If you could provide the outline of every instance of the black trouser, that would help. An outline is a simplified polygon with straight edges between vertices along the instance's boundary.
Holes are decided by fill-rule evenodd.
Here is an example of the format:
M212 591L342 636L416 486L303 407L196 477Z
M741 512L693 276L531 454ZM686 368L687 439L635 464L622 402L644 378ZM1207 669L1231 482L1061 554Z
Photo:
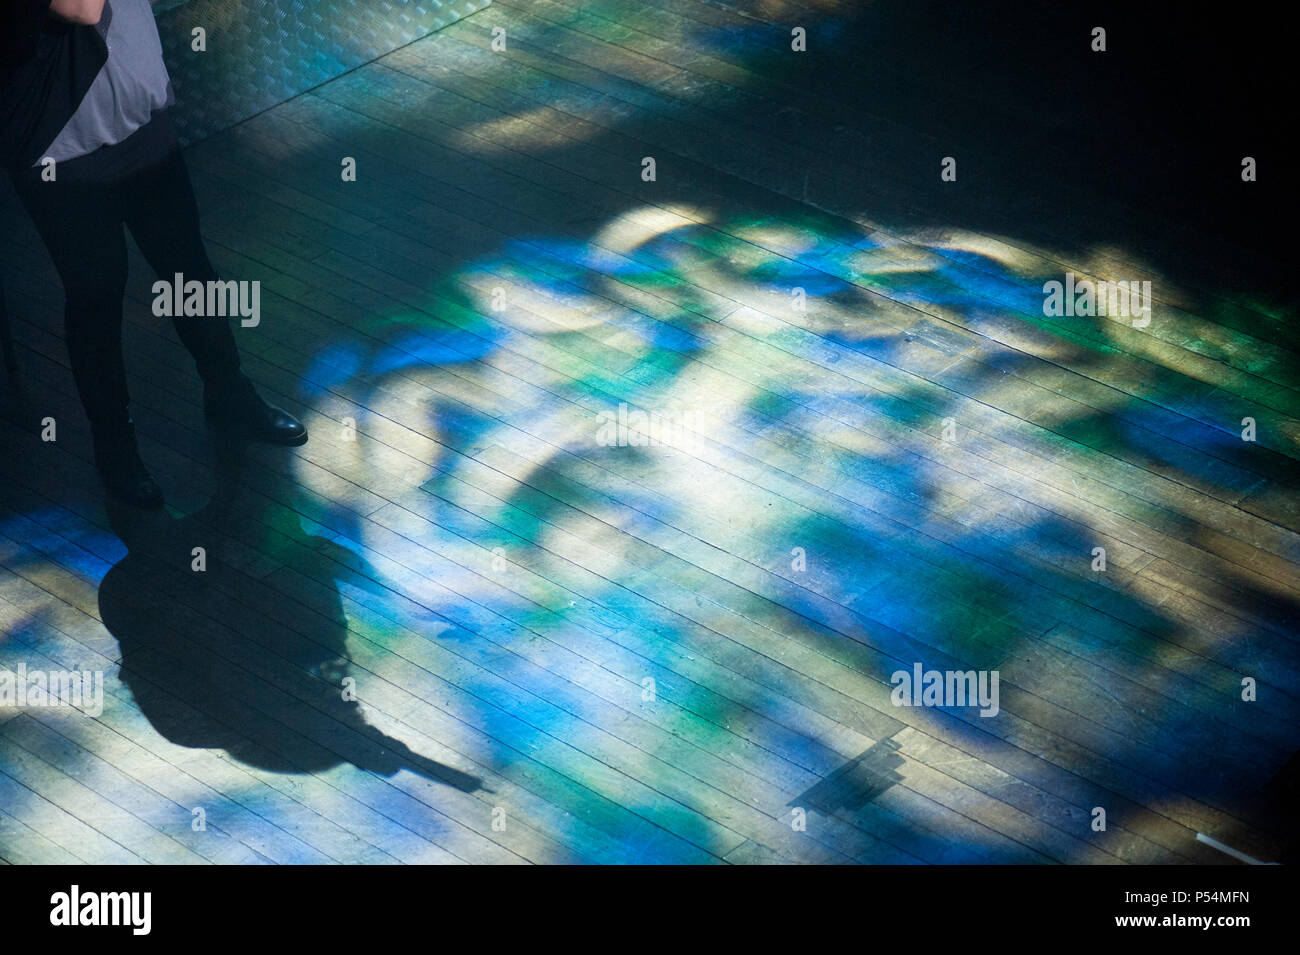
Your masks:
M39 166L15 175L15 185L56 266L65 290L65 336L77 388L99 447L129 433L129 398L122 349L123 307L128 265L124 226L128 228L156 276L171 282L176 274L203 282L218 279L201 238L196 200L175 132L164 110L125 141L56 165L56 180L43 182ZM228 319L182 317L172 319L179 337L193 357L207 388L220 391L242 383L237 349Z

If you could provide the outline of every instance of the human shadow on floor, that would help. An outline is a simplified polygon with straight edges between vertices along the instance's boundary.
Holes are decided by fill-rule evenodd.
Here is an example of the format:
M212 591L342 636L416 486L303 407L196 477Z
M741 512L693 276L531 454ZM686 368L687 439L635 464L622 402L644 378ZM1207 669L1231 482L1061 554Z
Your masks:
M346 763L388 777L404 769L468 793L484 788L479 778L424 757L368 723L359 702L345 690L354 685L361 700L379 677L353 670L347 651L348 626L339 587L342 581L376 591L379 585L349 567L360 563L356 556L328 539L303 532L296 516L275 515L267 497L238 488L243 452L230 445L218 452L218 492L194 514L176 518L166 510L148 512L116 504L109 507L110 525L130 551L104 577L99 590L100 616L121 647L121 679L152 726L169 741L187 747L224 750L243 764L275 772L313 774ZM207 568L195 570L199 546Z

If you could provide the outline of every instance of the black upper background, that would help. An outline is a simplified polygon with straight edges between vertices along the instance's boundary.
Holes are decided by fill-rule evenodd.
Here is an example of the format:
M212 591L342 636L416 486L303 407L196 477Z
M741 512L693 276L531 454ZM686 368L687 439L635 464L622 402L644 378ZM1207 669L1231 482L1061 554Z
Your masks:
M1288 239L1295 202L1294 165L1282 148L1294 124L1291 19L1257 6L1197 3L1030 3L1001 0L965 3L912 0L905 2L845 4L837 35L820 43L814 33L804 62L781 79L833 103L846 125L886 141L884 170L924 197L949 188L943 202L921 202L918 209L880 209L914 225L952 225L1006 232L1006 216L1037 228L1047 225L1081 247L1097 243L1128 245L1176 279L1208 280L1238 292L1271 290L1270 299L1291 301ZM890 122L929 134L958 160L960 191L939 185L933 143L900 143ZM1240 174L1243 155L1258 160L1258 182L1243 183ZM1091 29L1107 29L1107 52L1091 51ZM883 76L879 63L888 63L903 82Z

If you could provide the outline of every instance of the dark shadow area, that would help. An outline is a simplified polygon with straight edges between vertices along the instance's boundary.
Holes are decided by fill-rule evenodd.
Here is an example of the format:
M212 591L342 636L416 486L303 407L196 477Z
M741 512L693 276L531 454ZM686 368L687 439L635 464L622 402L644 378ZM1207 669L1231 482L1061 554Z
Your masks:
M1279 862L1292 866L1300 861L1300 821L1294 808L1300 804L1300 752L1293 754L1281 771L1268 783L1266 794L1276 829L1285 842Z
M1209 279L1242 293L1261 285L1294 305L1295 295L1287 286L1291 217L1297 194L1283 142L1294 112L1288 34L1264 14L1236 15L1215 4L1034 4L1011 0L956 5L925 1L852 5L809 28L809 50L801 58L775 53L750 65L774 81L771 97L807 95L834 124L828 144L856 147L863 172L856 191L851 182L840 182L834 200L871 202L870 212L920 229L928 224L1002 232L1020 225L1028 232L1062 237L1079 248L1105 243L1138 251L1171 277L1197 288ZM939 159L949 154L958 160L957 182L939 182ZM1241 162L1248 155L1258 162L1258 181L1243 183ZM1106 52L1091 50L1093 27L1106 28ZM788 48L788 29L773 39L771 50Z
M808 807L829 815L844 810L854 814L902 779L897 770L905 764L905 759L899 755L900 745L892 739L887 738L878 741L861 754L791 801L788 805Z
M294 574L282 576L275 588L257 577L258 566L238 568L222 559L224 526L234 518L242 450L224 447L218 462L218 492L202 510L184 517L109 504L110 523L130 552L105 575L98 594L102 621L121 646L121 678L152 725L167 740L182 746L225 750L241 762L270 771L292 773L321 772L346 762L387 777L405 769L469 793L483 787L480 779L423 757L367 723L359 703L344 696L344 681L351 673L347 648L347 623L334 576L352 575L329 555L330 541L304 533L295 543L303 556ZM287 608L296 619L293 627L284 626L271 607ZM205 547L206 570L194 570L195 547ZM357 693L364 697L365 678L357 677ZM303 581L299 594L291 581Z

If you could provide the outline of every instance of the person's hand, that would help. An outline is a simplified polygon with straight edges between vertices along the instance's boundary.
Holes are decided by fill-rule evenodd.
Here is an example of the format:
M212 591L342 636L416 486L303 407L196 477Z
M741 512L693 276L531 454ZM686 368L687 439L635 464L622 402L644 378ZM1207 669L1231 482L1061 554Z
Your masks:
M96 25L101 18L104 0L52 0L50 7L50 13L70 23L85 25Z

